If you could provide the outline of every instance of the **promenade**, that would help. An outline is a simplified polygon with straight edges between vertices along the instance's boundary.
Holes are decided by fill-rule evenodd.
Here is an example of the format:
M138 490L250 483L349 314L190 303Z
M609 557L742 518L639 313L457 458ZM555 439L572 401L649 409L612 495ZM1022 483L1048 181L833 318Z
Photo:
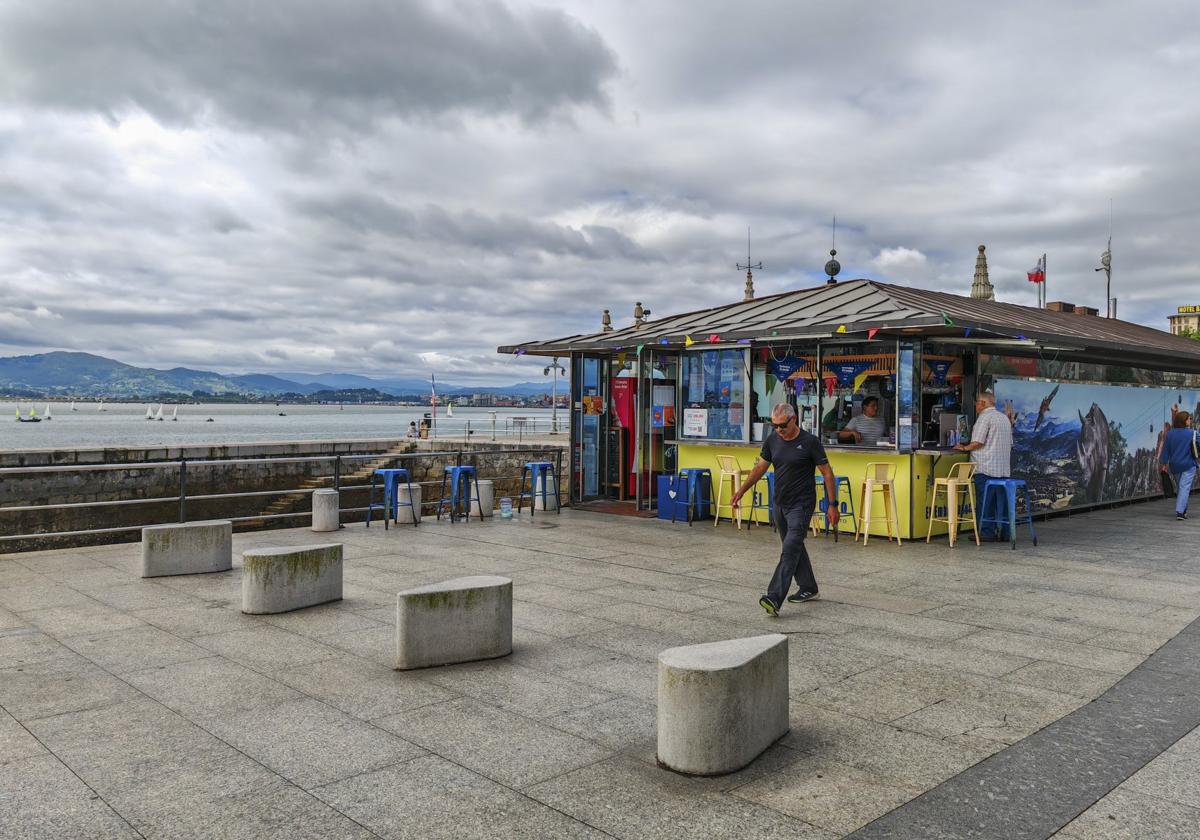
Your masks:
M1195 837L1200 820L1200 732L1196 687L1200 680L1200 585L1200 520L1175 522L1163 501L1038 523L1039 545L973 544L809 541L823 598L768 619L756 603L777 557L778 540L766 526L743 531L571 511L455 524L426 519L419 528L350 525L334 535L299 529L234 535L235 569L222 574L141 580L138 543L0 556L0 838L816 838L1057 837L1067 839ZM655 766L656 655L666 647L766 633L790 634L791 732L749 767L731 776L698 780ZM405 673L391 671L397 590L466 574L501 574L514 580L514 654L506 659ZM240 614L240 551L252 547L329 541L345 543L345 601L273 617Z

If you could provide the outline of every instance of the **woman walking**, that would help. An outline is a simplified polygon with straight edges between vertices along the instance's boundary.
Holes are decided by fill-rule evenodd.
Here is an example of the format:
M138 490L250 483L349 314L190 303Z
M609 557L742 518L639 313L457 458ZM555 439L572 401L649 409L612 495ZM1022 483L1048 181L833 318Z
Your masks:
M1186 520L1189 497L1197 474L1197 456L1200 451L1200 439L1191 427L1192 417L1187 411L1177 411L1173 418L1172 427L1164 439L1159 460L1161 471L1173 473L1177 487L1176 512L1176 520Z

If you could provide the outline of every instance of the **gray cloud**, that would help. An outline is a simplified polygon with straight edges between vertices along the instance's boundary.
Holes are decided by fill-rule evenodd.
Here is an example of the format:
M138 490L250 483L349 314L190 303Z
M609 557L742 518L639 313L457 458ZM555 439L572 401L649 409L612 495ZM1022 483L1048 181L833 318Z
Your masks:
M1190 3L1011 4L994 8L915 2L895 9L874 4L561 3L551 10L525 3L393 4L363 0L336 4L0 3L0 354L77 348L159 367L451 375L467 383L540 377L541 362L496 356L495 346L597 329L602 307L624 326L639 299L658 316L741 299L746 226L751 225L760 295L822 283L834 213L843 274L966 293L979 243L987 244L992 279L1004 301L1034 302L1024 272L1048 252L1051 296L1104 308L1101 276L1093 271L1108 234L1109 199L1114 207L1114 281L1123 317L1161 327L1177 303L1197 303L1195 236L1200 173L1191 163L1200 117L1191 88L1200 66Z

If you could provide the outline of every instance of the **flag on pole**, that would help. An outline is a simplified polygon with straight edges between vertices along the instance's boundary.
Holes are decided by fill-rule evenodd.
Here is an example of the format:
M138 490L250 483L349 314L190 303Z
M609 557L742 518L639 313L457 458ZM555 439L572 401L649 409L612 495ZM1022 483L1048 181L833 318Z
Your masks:
M1038 260L1034 268L1026 273L1029 282L1038 283L1044 282L1045 278L1044 256Z

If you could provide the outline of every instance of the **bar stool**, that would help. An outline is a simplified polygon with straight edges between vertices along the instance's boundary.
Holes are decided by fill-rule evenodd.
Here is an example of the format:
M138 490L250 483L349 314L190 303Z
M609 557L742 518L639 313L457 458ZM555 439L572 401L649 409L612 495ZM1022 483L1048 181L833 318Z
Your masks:
M970 513L970 523L978 546L980 542L973 478L977 466L970 462L961 462L953 465L947 477L934 479L934 486L929 509L929 520L927 532L927 544L930 542L933 522L946 522L949 530L949 545L954 548L959 527L961 508L960 494L965 492L968 498ZM943 517L936 517L938 494L939 490L945 492L947 516Z
M689 525L696 519L700 519L707 515L707 511L711 503L711 493L706 494L703 481L707 478L707 486L711 492L712 482L710 469L705 468L684 468L678 470L677 476L681 479L686 480L687 494L686 492L687 520Z
M773 505L775 493L775 471L768 471L763 478L767 485L765 500L762 492L758 490L758 483L752 489L750 524L759 524L752 513L756 510L766 510L768 514L768 520L773 532L776 528L773 516Z
M389 525L389 519L394 520L398 518L398 507L403 506L413 507L412 496L412 486L408 469L390 468L388 469L376 469L372 474L368 500L366 526L370 526L372 511L381 508L384 512L385 531ZM402 479L409 488L409 502L400 503L398 499L398 485ZM382 478L384 497L382 504L375 504L374 499L376 480ZM417 526L419 517L414 509L413 524Z
M538 482L542 481L541 495L544 510L548 502L549 489L552 485L557 514L560 510L558 481L555 474L553 462L545 461L536 461L523 464L521 481L519 487L517 512L520 513L523 499L528 498L531 506L531 516L534 515L537 492ZM529 491L525 492L525 482L527 473L530 480Z
M892 539L893 525L896 530L895 538L898 545L902 545L899 530L894 481L896 467L895 463L879 462L871 462L866 465L865 475L861 485L860 504L864 512L861 521L861 532L866 547L869 537L869 529L872 522L881 519L886 519L888 540ZM876 492L883 493L884 517L872 517L872 500Z
M463 505L465 509L465 517L469 522L470 514L470 505L472 501L470 487L472 478L475 482L475 499L478 500L480 495L476 468L471 465L448 465L444 468L439 500L437 507L437 517L439 521L444 507L448 507L450 519L452 523L457 521L459 504ZM450 482L450 495L446 496L446 488L447 478Z
M1025 480L1007 478L1005 479L990 479L985 483L981 508L984 516L978 517L978 524L980 528L990 524L997 526L997 541L1001 527L1008 527L1011 536L1012 550L1016 549L1016 525L1021 522L1027 522L1030 528L1033 546L1037 546L1037 539L1033 524L1031 502ZM1017 509L1017 493L1019 489L1023 495L1024 513L1018 516ZM991 514L994 509L996 514Z
M854 527L855 541L859 537L860 527L854 504L852 486L848 477L834 475L836 500L840 514L849 514ZM818 472L815 477L818 505L813 514L814 519L819 516L824 516L825 531L829 533L830 527L828 516L828 501L825 497L824 490L824 477ZM810 526L815 536L819 532L816 521L810 521ZM842 500L842 492L845 488L846 500Z
M670 521L673 523L677 521L679 512L682 507L685 520L690 527L692 523L692 514L690 490L690 482L684 470L676 474L660 477L659 517L663 519L664 504L669 505L670 515ZM664 477L667 481L667 498L665 503L661 496L661 482Z
M727 480L732 488L729 495L730 500L748 475L749 470L743 470L733 456L719 455L715 457L719 465L718 481L714 511L714 528L719 524L721 506L730 508L730 520L736 522L737 528L741 530L741 518L740 507L735 507L730 503L721 504L725 489Z

